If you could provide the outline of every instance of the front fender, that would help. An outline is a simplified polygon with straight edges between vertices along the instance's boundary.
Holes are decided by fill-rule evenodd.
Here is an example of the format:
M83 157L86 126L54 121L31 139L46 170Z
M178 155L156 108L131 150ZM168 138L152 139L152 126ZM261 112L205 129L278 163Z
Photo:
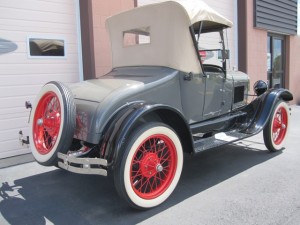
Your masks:
M254 135L258 133L263 130L267 123L276 104L279 100L289 101L293 100L293 96L292 93L285 89L279 88L281 89L271 89L266 92L262 95L258 97L246 107L244 111L246 111L248 116L248 121L246 128L243 132Z

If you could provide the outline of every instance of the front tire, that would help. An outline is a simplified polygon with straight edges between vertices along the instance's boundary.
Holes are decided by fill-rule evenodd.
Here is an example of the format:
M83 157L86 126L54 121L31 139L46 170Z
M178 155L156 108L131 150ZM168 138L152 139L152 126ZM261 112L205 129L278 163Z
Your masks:
M174 190L179 180L181 174L183 163L183 153L181 143L176 133L169 127L161 123L148 123L150 124L143 125L134 131L125 147L123 154L121 153L117 161L117 165L114 176L115 184L117 190L120 196L134 208L143 209L151 208L157 206L166 200Z
M282 101L279 101L275 106L270 118L266 126L263 131L263 135L265 144L269 151L274 152L278 151L283 149L284 144L288 130L289 126L290 118L289 108L286 102Z
M61 83L52 81L43 86L36 99L36 103L33 107L30 119L30 140L32 153L37 162L45 166L50 166L57 165L57 153L59 152L66 153L71 145L74 133L76 120L75 119L76 116L75 105L72 93L68 87Z

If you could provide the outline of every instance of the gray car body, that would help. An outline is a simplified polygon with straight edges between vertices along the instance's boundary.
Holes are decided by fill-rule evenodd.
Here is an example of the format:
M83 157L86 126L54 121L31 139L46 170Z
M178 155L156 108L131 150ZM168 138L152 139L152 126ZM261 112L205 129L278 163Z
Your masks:
M177 70L165 67L149 67L127 67L114 69L106 75L97 79L93 79L72 85L71 89L75 99L77 115L77 125L75 133L75 138L94 144L98 144L105 128L116 114L123 108L135 102L143 102L150 105L164 105L171 108L180 113L188 124L196 123L228 113L237 108L245 105L247 100L246 96L242 101L234 103L233 100L235 86L243 86L247 94L249 78L246 74L239 72L215 73L197 74L187 74ZM191 79L186 79L187 75Z

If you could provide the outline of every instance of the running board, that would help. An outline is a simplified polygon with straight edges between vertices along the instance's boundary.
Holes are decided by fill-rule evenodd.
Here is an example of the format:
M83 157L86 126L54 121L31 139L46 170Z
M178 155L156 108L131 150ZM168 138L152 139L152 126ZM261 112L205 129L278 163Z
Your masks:
M195 153L198 153L203 151L209 149L217 147L224 145L243 139L251 136L251 135L243 133L241 133L237 131L230 131L228 132L224 132L218 133L213 136L205 138L201 138L195 141L194 142L194 149Z
M246 112L239 111L228 115L225 115L215 118L200 122L201 123L192 124L190 127L191 131L193 135L199 133L208 133L215 130L219 130L223 128L224 126L224 124L226 124L234 122L234 120L248 116Z

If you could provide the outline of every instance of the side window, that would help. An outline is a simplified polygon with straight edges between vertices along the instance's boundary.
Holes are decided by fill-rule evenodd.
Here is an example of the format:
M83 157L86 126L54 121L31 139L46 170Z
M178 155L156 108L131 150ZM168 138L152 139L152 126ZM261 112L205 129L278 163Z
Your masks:
M150 27L148 26L149 27L144 27L128 30L123 32L123 45L124 47L128 47L132 46L150 44L151 42Z
M63 39L57 39L37 38L28 38L28 48L29 52L28 53L29 57L65 57L66 55L66 47L65 40Z

